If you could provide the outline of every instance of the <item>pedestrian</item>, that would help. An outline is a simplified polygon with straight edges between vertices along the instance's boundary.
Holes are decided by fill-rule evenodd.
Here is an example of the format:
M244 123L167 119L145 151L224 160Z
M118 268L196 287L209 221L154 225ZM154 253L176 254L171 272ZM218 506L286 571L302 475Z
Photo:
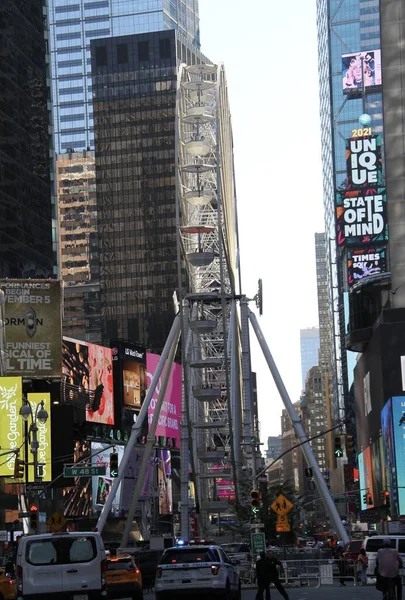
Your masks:
M389 580L395 580L396 592L397 600L402 600L402 580L399 571L403 566L403 561L397 550L391 546L391 538L384 538L383 543L383 547L378 550L377 554L375 571L378 576L377 579L376 586L378 590L383 592L383 597L385 597L388 586Z
M343 548L339 545L337 545L335 550L334 557L336 559L339 572L339 581L341 586L345 586L344 573L345 569L344 568L344 563Z
M273 554L272 550L267 550L267 554L266 559L269 565L270 582L274 584L276 588L285 600L289 600L288 594L281 583L279 576L278 567L282 568L282 564Z
M258 561L256 563L256 577L257 581L258 589L256 596L256 600L263 600L263 593L265 590L266 596L266 600L270 600L270 570L266 555L264 551L261 551Z
M367 585L367 576L368 562L368 558L364 549L365 548L362 548L358 556L356 563L356 569L357 573L360 577L361 585Z

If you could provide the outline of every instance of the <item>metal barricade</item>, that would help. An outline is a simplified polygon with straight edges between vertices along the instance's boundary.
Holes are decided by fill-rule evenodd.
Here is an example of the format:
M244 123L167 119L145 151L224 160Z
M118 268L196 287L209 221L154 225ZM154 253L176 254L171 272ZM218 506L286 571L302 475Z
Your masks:
M326 585L332 585L338 582L345 585L352 582L355 587L357 584L357 578L355 561L332 559L303 559L299 560L282 560L283 570L281 577L286 584L290 584L297 583L301 586L308 585L314 585L318 587Z

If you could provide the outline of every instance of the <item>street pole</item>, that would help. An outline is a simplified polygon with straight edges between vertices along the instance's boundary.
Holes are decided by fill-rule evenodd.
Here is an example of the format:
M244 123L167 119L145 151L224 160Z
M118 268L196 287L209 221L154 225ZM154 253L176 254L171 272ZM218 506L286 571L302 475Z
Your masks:
M147 416L149 405L169 354L171 348L178 336L180 329L180 317L176 315L161 355L159 362L143 403L136 422L133 424L131 434L126 446L120 465L118 477L114 479L114 483L101 512L96 527L99 532L102 532L111 509L120 484L124 476L124 473L128 464L130 456L141 432L144 420Z
M294 408L288 393L270 351L259 325L256 316L249 309L249 319L252 325L274 380L290 419L295 432L302 445L302 450L308 466L312 468L314 478L317 484L318 491L333 525L340 539L345 543L350 542L349 537L343 525L336 507L332 499L309 442L301 421Z
M177 348L180 335L180 330L178 330L177 335L170 349L169 356L167 360L161 387L156 405L154 411L152 422L147 437L147 442L144 449L135 487L124 530L121 542L121 547L126 547L128 542L128 538L133 525L133 521L137 505L143 489L151 452L155 442L155 435L159 419L161 409L163 404L170 375Z

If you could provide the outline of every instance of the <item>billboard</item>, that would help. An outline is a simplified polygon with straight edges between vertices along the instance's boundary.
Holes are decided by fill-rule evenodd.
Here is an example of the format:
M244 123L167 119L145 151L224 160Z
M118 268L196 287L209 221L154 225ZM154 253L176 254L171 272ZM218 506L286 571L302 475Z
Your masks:
M42 482L48 482L52 481L52 458L51 435L51 393L27 393L27 399L34 415L39 404L43 401L44 403L44 408L48 414L48 420L44 423L37 423L38 430L37 437L39 445L38 450L38 463L42 464ZM35 479L33 466L29 466L28 473L28 478L29 482L34 482Z
M393 514L398 514L397 473L395 451L394 424L392 410L392 401L390 398L384 406L381 412L381 428L382 434L383 456L382 464L384 475L384 480L388 489L391 493L391 510Z
M392 410L393 426L395 449L396 468L398 492L398 514L403 515L405 514L405 396L392 397Z
M350 138L346 140L346 158L347 180L347 190L360 188L364 190L370 188L374 189L382 184L382 162L381 139L381 135L371 135L373 136Z
M129 343L115 340L111 342L114 382L115 418L117 426L121 425L124 430L128 430L131 428L144 400L146 392L146 352L144 348Z
M114 480L110 475L109 465L110 463L110 454L115 451L118 455L118 462L121 462L124 452L124 447L121 445L117 445L113 448L109 445L95 442L91 442L91 452L92 456L91 461L92 466L106 466L106 476L92 476L92 490L93 508L100 511L103 507L111 491ZM112 509L117 511L120 507L120 503L121 484L120 484L113 502Z
M384 273L387 271L387 247L370 247L368 248L349 248L347 252L347 273L349 286L353 285L357 282L369 276Z
M342 55L342 83L344 93L349 94L356 90L361 92L363 85L363 77L364 79L364 87L368 88L382 85L381 52L380 50L367 51L352 53Z
M86 342L64 337L62 353L62 370L64 381L62 394L65 400L76 401L86 406L86 420L90 422L114 425L114 408L112 362L112 354L111 349Z
M179 446L180 434L180 425L182 401L182 369L180 364L172 363L171 372L167 386L166 392L159 418L157 429L155 435L158 437L170 438L173 446ZM159 355L147 353L146 361L147 369L147 386L149 386L156 370L160 359ZM148 409L148 425L151 425L162 382L164 371L162 375L159 379Z
M172 476L171 469L171 454L170 450L164 449L158 449L157 452L156 457L159 493L159 514L171 514L173 511Z
M130 455L122 482L121 502L120 506L122 510L128 511L132 500L139 471L140 464L143 456L144 448L142 447L135 447ZM142 498L150 497L153 474L152 467L153 459L151 454L151 459L149 460L143 486Z
M378 188L374 189L354 190L342 190L337 192L336 211L337 240L339 245L351 245L374 244L378 242L383 242L388 240L388 228L386 212L386 192L385 188Z
M2 279L0 283L0 288L5 294L0 296L5 301L5 361L7 374L36 379L61 376L61 282L56 280L16 279Z
M22 377L0 377L0 447L3 452L19 448L24 444L23 425L23 419L19 416L19 411L22 404ZM0 476L14 476L15 453L4 456L0 462Z

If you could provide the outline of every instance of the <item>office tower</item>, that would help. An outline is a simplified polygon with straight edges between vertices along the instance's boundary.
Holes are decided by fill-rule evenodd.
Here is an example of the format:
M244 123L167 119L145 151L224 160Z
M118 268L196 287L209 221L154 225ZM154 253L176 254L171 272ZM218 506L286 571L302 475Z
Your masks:
M93 94L91 76L90 40L97 38L113 37L160 30L177 29L193 47L199 48L199 29L198 0L142 0L95 0L91 1L79 0L49 0L50 35L55 141L57 154L70 150L94 149L94 125L92 105Z
M101 337L99 323L100 314L99 297L99 283L94 271L97 267L97 227L95 161L94 152L82 151L77 153L68 152L57 156L56 167L56 180L59 214L59 257L60 275L64 283L64 308L63 331L65 336L98 343Z
M311 328L303 329L300 330L300 343L301 361L302 383L302 390L305 390L305 384L307 375L311 367L318 365L319 359L319 350L320 344L319 329L315 327Z
M0 272L3 277L30 278L44 278L53 276L54 255L52 241L52 230L51 183L50 179L52 151L50 117L49 90L47 86L47 51L44 26L45 4L42 0L29 0L17 3L13 0L3 0L0 4L0 74L2 84L0 90L0 119L1 123L0 144Z
M300 492L303 488L304 466L304 460L301 448L292 449L297 444L296 435L289 416L287 410L283 408L281 420L282 452L287 453L282 457L283 469L283 481L290 484L296 492ZM299 401L292 404L299 418L302 414L301 403Z
M178 284L177 271L175 190L175 113L178 63L182 61L195 63L201 60L201 55L183 36L174 30L147 34L92 40L93 101L96 148L96 175L101 307L102 311L101 325L103 341L119 338L135 341L157 352L162 349L174 318L173 294Z
M269 436L267 440L266 458L274 460L281 454L282 450L282 440L281 435L277 436Z
M365 316L370 310L374 319L379 310L375 302L375 289L367 274L383 274L386 255L385 199L381 202L383 213L369 221L363 217L359 200L347 200L354 196L372 195L381 191L383 181L382 174L378 172L374 185L364 186L349 174L346 158L350 138L356 139L358 144L371 133L376 145L375 158L382 165L380 139L383 129L383 114L381 77L380 0L344 0L337 4L332 0L317 0L320 96L325 229L325 242L327 257L330 306L331 351L333 395L333 417L336 422L343 418L354 417L353 406L350 391L353 382L354 352L362 351L366 342L369 318ZM358 321L349 325L350 314ZM378 222L378 227L374 229L373 220ZM362 114L369 116L358 121ZM376 265L375 254L379 257ZM383 230L378 230L383 222Z

